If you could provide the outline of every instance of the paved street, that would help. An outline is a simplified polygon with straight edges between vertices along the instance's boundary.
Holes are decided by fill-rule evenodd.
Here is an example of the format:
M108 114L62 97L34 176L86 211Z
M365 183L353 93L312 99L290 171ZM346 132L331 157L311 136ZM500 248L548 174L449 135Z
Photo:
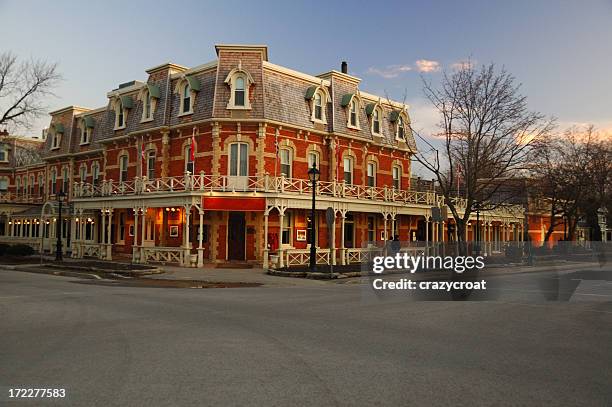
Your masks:
M559 280L554 273L522 274L494 277L500 288L496 301L414 301L399 297L378 299L360 284L319 283L311 285L224 289L175 289L104 286L90 280L0 270L0 405L7 404L8 387L66 387L67 398L62 401L20 400L8 405L143 406L218 405L314 405L517 406L612 406L612 281L584 272L579 279ZM569 302L545 302L550 287L566 287L568 281L575 281Z

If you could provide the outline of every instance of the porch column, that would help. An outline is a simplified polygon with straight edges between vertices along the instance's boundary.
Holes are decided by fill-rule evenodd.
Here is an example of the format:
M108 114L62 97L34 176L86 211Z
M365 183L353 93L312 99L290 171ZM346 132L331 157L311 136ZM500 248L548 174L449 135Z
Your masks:
M80 246L79 257L82 258L84 257L84 249L85 251L84 245L86 242L86 233L87 219L83 220L83 212L81 209L80 214L81 212L80 237ZM90 231L93 229L91 225L90 226Z
M78 253L74 253L78 251L77 245L78 247L78 241L79 240L75 239L76 235L77 224L76 223L76 211L73 211L72 215L70 218L70 225L71 247L71 257L76 257L74 256L79 254ZM81 221L80 217L78 221ZM80 235L79 238L80 240Z
M383 214L384 219L383 222L384 234L385 240L385 244L388 239L387 230L387 214Z
M106 253L106 230L107 232L106 223L106 214L104 209L102 210L101 211L101 219L102 225L100 230L101 242L100 247L101 245L99 257L103 259Z
M191 249L189 240L190 230L190 215L192 206L192 204L184 205L184 219L183 240L184 258L183 260L184 266L190 266L190 259Z
M341 226L341 245L340 249L341 261L340 265L345 265L346 263L346 259L345 238L345 228L346 212L344 211L340 213L342 217Z
M394 239L396 234L396 220L395 215L391 215L391 238Z
M199 267L203 267L203 255L204 251L203 244L203 229L204 211L203 209L199 209L199 222L198 245L198 261L197 266ZM266 223L266 229L267 227L267 221Z
M106 255L105 259L108 260L112 260L112 243L111 245L112 238L111 233L112 235L112 221L113 209L111 208L112 209L108 209L108 215L107 234Z
M330 254L331 262L332 266L337 264L336 253L336 244L335 240L336 230L335 224L336 218L336 214L334 211L334 221L331 226L330 248Z
M279 231L278 248L279 264L279 268L285 267L284 266L284 253L282 247L282 232L284 221L284 215L285 209L279 209Z
M141 229L141 239L139 248L140 254L140 262L142 263L146 263L147 261L145 253L144 243L146 230L146 216L148 209L148 207L144 206L140 209L142 210Z
M263 260L263 266L264 270L269 268L269 255L268 240L269 218L269 211L267 208L264 213L264 237Z
M138 238L138 226L139 210L138 206L133 208L134 216L134 237L132 245L132 261L136 263L140 263L140 256L137 256L137 252L139 255Z

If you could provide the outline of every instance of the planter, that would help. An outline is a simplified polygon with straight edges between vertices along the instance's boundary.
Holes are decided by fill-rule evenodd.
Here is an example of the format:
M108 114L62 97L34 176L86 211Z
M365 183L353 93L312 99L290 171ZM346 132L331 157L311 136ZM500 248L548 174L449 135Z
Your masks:
M194 268L197 267L198 257L198 255L196 254L190 254L189 256L189 260L190 266Z

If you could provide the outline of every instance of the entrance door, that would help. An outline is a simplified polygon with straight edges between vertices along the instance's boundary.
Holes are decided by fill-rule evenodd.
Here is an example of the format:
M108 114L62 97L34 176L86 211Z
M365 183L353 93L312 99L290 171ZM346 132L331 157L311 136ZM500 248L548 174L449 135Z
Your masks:
M245 260L245 212L229 212L227 240L228 254L228 260Z

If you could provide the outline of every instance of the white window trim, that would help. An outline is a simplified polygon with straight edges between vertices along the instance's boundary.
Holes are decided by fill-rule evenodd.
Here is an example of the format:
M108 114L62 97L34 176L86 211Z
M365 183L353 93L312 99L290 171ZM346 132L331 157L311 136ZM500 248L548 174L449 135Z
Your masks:
M353 95L346 108L347 118L347 128L357 130L361 130L359 117L360 107L361 103L359 98L357 95ZM354 126L351 122L352 107L355 106L356 122Z
M150 103L151 103L150 107L149 116L145 116L145 109L146 101L150 94L148 88L145 86L139 95L139 99L142 103L142 111L140 123L150 122L154 120L154 115L157 105L157 98L153 97L150 97Z
M61 133L55 133L52 135L51 142L51 146L50 150L56 150L60 148L61 144ZM57 144L56 142L57 139Z
M311 121L314 123L327 124L326 110L327 104L329 100L329 96L327 92L323 87L319 86L316 90L310 102L311 114ZM315 101L317 95L321 95L321 101L322 105L321 108L321 119L315 118Z
M188 165L189 163L193 163L192 165L192 169L195 169L195 158L194 161L190 161L191 155L191 143L189 143L184 146L184 172L185 174L188 170Z
M281 156L281 152L283 151L287 151L289 155L288 154L289 164L288 162L289 168L289 174L285 177L290 178L292 178L293 172L293 149L286 147L284 147L279 149L279 165L281 166L283 165Z
M372 188L377 186L377 165L376 161L370 160L366 162L366 186ZM370 177L369 177L368 173L370 165L373 165L373 179L374 181L372 186L369 185L368 181Z
M355 165L353 157L349 156L344 156L342 159L342 171L343 169L342 177L342 181L345 182L345 172L346 174L345 167L345 161L347 158L350 162L350 170L351 178L350 183L346 184L349 185L354 185L354 167Z
M90 144L90 140L91 136L90 128L87 127L84 120L83 121L81 131L82 131L79 145L81 146Z
M403 110L398 116L397 120L395 124L395 139L398 141L406 141L406 137L407 133L406 128L406 124L408 123L407 116ZM404 136L403 138L399 136L400 120L400 119L403 120L404 128Z
M307 153L306 157L307 161L308 169L312 168L312 167L308 161L309 159L309 155L312 154L315 156L315 160L316 168L320 170L320 155L318 151L314 150L309 150Z
M4 152L4 157L6 157L2 160L0 160L0 162L4 163L8 163L9 161L9 152L10 148L5 144L0 146L0 150Z
M121 130L126 128L127 119L128 117L127 115L128 113L126 108L124 108L120 98L115 98L113 109L115 113L114 128L114 130ZM119 126L119 109L122 109L123 115L123 122L121 126Z
M123 157L127 157L125 169L126 174L127 174L129 166L129 155L127 154L121 154L119 157L119 182L127 182L127 179L122 179L122 174L124 171L122 164L123 162Z
M227 145L228 150L227 151L228 156L227 165L227 172L228 176L233 177L248 177L249 171L249 163L250 147L248 143L244 142L239 142L235 141L237 142L232 142ZM237 158L237 172L240 173L240 162L241 158L240 145L245 144L247 147L246 170L246 175L230 175L231 165L231 147L234 143L238 145L237 150L238 155Z
M79 169L79 173L80 181L83 182L84 182L88 175L87 169L87 165L86 164L82 164ZM84 177L83 174L83 170L84 172Z
M189 88L190 100L190 111L183 111L184 105L184 100L183 96L185 88L190 85L186 78L183 78L179 83L177 87L177 92L179 96L179 112L178 117L194 114L194 108L196 97L196 93L193 89Z
M395 183L396 179L393 177L394 173L394 170L397 169L398 173L398 181L399 187L396 189L401 190L402 185L401 181L402 177L402 169L400 165L395 164L395 165L392 166L392 187L395 188Z
M238 68L233 68L227 76L224 82L229 85L230 89L230 98L226 107L226 109L235 110L251 110L252 108L250 101L250 87L255 82L253 78L248 71L242 69L241 62L239 62ZM242 78L244 81L245 91L244 100L244 106L236 105L235 102L235 83L238 78Z
M383 113L381 108L378 104L374 109L372 113L371 133L374 135L378 136L382 136L382 121ZM379 130L377 133L374 129L374 118L376 113L378 113Z
M150 181L149 175L151 167L150 166L150 162L151 154L153 154L154 163L157 158L157 154L155 150L151 149L145 152L146 162L146 176ZM153 166L153 172L155 172L155 166Z
M282 234L285 228L281 223L281 226L280 247L283 249L294 248L293 244L294 224L295 220L292 212L286 212L283 218L283 220L288 218L289 216L289 224L288 228L289 232L289 242L287 243L283 243L282 240Z

